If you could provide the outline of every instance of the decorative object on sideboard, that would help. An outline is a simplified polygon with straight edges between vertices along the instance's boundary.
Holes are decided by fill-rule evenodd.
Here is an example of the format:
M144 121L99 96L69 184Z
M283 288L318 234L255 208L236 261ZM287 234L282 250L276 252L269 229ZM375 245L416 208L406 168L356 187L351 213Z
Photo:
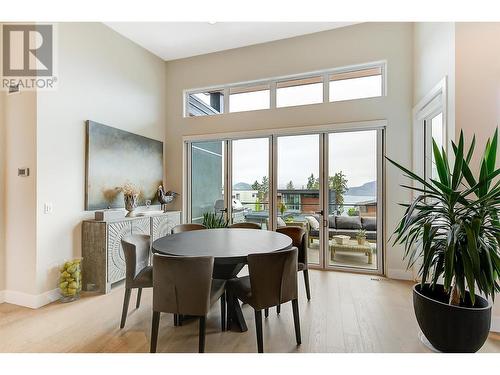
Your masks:
M74 259L74 260L65 262L63 266L62 265L60 269L59 288L61 295L61 303L70 302L79 299L80 293L82 288L81 267L81 259Z
M124 197L125 208L128 212L127 217L135 217L136 215L134 211L137 207L138 203L138 198L141 193L140 189L135 186L135 185L130 183L126 183L121 189L123 193Z
M175 192L171 191L169 191L165 192L163 187L164 186L160 185L157 190L157 196L158 200L161 205L163 211L165 212L167 211L166 206L166 205L171 203L179 194Z
M126 214L124 209L110 209L106 210L96 211L94 213L94 219L97 221L103 221L122 218L125 217Z

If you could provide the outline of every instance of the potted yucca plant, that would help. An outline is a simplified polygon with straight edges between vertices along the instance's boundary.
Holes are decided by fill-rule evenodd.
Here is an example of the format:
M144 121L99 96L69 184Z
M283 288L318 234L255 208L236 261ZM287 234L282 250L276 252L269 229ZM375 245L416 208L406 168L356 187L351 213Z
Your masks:
M470 163L475 149L475 136L465 153L464 138L461 132L458 144L452 143L454 161L450 160L444 149L440 149L433 139L433 152L438 178L426 180L390 159L391 163L403 171L405 175L417 183L413 186L401 185L417 194L412 203L403 205L407 209L394 233L394 243L403 244L409 269L421 260L419 271L421 282L413 287L414 309L418 323L424 335L437 350L445 352L474 352L480 349L487 338L491 322L491 305L487 298L494 299L495 293L499 291L500 259L499 245L500 241L499 213L500 199L500 169L496 169L496 156L498 145L498 128L492 138L488 140L481 160L479 173L475 175L471 170Z

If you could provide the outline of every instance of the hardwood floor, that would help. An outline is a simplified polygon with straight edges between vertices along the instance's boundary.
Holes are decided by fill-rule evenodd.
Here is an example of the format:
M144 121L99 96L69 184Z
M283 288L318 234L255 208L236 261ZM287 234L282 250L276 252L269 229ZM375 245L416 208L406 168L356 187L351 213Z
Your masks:
M299 274L299 298L302 338L302 346L296 347L291 304L283 305L279 316L274 308L263 322L264 338L264 351L269 352L426 352L430 351L417 339L419 330L414 316L411 299L411 283L386 279L381 277L335 272L310 270L312 300L307 302L302 278ZM120 318L124 289L120 286L107 295L86 294L78 301L68 304L54 303L37 310L0 303L0 352L148 352L151 326L151 290L143 290L141 307L135 310L135 303L131 303L125 329L119 330ZM220 332L219 307L216 303L207 320L206 352L257 352L253 310L248 306L243 306L243 312L248 325L248 332ZM157 352L198 352L198 321L187 321L182 327L174 327L172 315L162 313ZM500 334L491 334L481 352L500 352ZM131 300L137 295L134 290Z

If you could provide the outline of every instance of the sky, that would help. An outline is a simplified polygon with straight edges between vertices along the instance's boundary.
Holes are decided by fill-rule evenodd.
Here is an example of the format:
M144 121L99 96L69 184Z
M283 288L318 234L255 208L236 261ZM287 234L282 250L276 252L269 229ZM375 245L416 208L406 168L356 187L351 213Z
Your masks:
M367 182L376 180L376 130L365 131L334 133L329 135L330 152L329 157L329 172L331 176L340 170L346 175L349 187L359 186ZM278 137L278 188L285 188L288 182L292 181L295 188L301 188L307 184L307 179L312 172L317 178L319 174L319 135L297 135L299 136ZM233 183L244 182L251 184L256 180L261 181L263 176L268 176L268 138L237 140L233 141Z

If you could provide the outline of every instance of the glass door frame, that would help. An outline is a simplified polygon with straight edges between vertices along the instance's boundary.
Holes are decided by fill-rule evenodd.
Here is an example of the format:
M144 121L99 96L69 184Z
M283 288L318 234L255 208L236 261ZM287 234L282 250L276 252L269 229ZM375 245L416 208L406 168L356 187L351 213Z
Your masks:
M222 160L224 169L223 173L224 177L224 207L222 211L226 219L231 223L233 215L232 214L232 154L232 141L237 140L263 138L269 138L269 164L268 169L270 189L271 192L271 182L272 160L271 156L272 150L272 136L264 135L266 136L245 137L241 136L236 138L230 137L220 137L214 136L210 138L201 137L200 139L193 137L193 139L188 141L184 140L183 167L183 196L187 198L183 200L183 223L190 223L192 219L191 203L192 199L191 179L190 178L192 170L192 144L202 142L223 142L223 154L224 156ZM270 230L275 230L270 221ZM267 204L271 206L271 201ZM269 207L270 212L272 207Z
M347 132L376 131L376 153L377 179L376 181L377 193L376 197L377 201L376 217L377 225L376 253L377 268L373 269L359 267L331 265L327 258L330 254L329 249L328 218L330 214L329 193L329 187L327 183L320 185L323 194L323 200L322 202L324 214L323 219L323 258L322 269L327 269L339 271L344 271L368 274L369 273L384 275L385 264L385 238L384 234L385 210L384 211L385 203L385 167L385 128L355 129L336 131L331 131L323 134L324 139L322 143L325 153L323 159L323 181L329 181L329 135L337 133Z
M332 270L368 274L384 275L385 271L385 217L385 134L386 120L373 120L359 122L273 129L243 132L227 133L187 136L183 136L183 183L182 192L183 222L188 224L191 220L191 183L190 179L191 167L191 147L192 143L207 141L224 141L224 199L227 218L232 218L232 140L260 138L269 138L269 230L275 230L277 226L277 192L278 188L277 183L277 139L281 136L288 136L318 134L319 140L319 157L320 185L319 200L323 213L320 225L320 246L319 265L309 264L309 268L313 269ZM365 131L363 130L377 130L377 250L377 269L341 266L330 266L325 259L329 253L328 219L328 193L328 167L328 137L331 133Z
M269 181L273 189L272 192L270 204L274 209L272 215L272 228L277 228L278 208L278 184L277 180L278 172L278 137L289 137L305 135L317 135L319 144L318 160L319 170L319 201L320 211L322 211L322 223L320 223L319 238L320 247L319 252L319 264L309 263L307 268L314 269L327 269L324 267L325 261L325 249L324 245L325 241L325 227L324 229L325 217L324 215L325 211L324 206L325 196L325 192L323 187L325 179L324 174L324 164L322 160L325 148L324 147L325 131L313 131L312 129L308 131L299 131L292 129L285 129L275 134L272 135L273 141L272 155L273 165L273 179Z

